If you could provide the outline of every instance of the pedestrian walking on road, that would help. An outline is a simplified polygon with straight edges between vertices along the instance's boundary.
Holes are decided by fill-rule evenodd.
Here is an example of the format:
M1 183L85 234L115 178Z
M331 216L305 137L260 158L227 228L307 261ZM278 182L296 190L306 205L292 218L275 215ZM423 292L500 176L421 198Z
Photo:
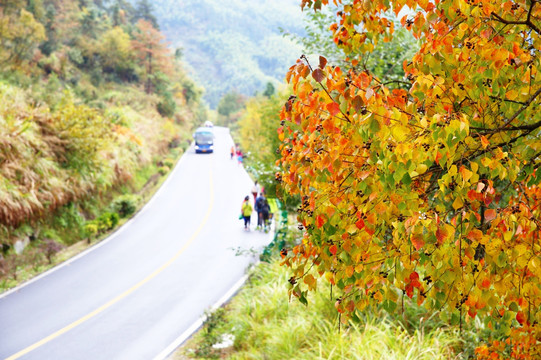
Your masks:
M235 146L233 145L230 150L231 159L232 161L235 155Z
M243 154L241 150L239 148L237 151L237 155L238 165L242 165L243 159Z
M265 198L264 197L260 206L260 210L262 218L263 226L263 230L268 233L270 226L269 220L270 214L270 206L267 199Z
M256 180L253 187L251 191L254 199L254 204L256 200L259 193L261 193L261 189L260 185L259 185L257 180Z
M250 197L246 196L242 204L241 211L242 218L244 219L244 226L246 231L250 231L250 225L251 215L253 211L252 205L250 203Z
M263 193L260 193L260 194L255 201L255 203L254 207L256 211L258 216L256 229L258 230L262 230L264 225L263 218L263 212L262 214L263 209L263 205L266 200Z

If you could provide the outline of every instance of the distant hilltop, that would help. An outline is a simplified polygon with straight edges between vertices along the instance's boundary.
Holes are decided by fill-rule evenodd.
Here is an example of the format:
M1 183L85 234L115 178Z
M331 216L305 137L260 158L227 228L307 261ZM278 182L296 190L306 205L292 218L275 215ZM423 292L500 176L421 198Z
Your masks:
M232 89L244 95L252 95L263 90L268 82L275 83L282 82L287 70L302 53L301 47L289 38L282 37L280 28L285 32L299 35L304 33L303 16L299 0L256 0L247 2L240 0L225 1L213 0L152 0L153 11L157 18L161 30L165 33L173 49L181 48L182 56L192 69L192 75L205 89L204 97L212 108L216 107L221 97Z

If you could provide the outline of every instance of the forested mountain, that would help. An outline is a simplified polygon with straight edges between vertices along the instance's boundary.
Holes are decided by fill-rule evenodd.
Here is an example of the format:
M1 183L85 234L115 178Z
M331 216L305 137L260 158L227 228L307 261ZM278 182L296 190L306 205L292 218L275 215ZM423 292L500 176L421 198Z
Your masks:
M289 38L284 38L279 30L300 35L304 30L299 0L255 0L251 1L237 0L224 1L216 0L154 0L152 4L162 30L167 36L173 48L181 48L185 59L195 71L198 82L205 87L205 98L213 108L218 104L220 97L228 91L235 90L242 94L251 96L256 92L263 91L267 82L282 82L287 70L302 53L301 47Z
M185 73L183 65L167 46L164 36L153 25L152 15L143 7L133 7L126 1L76 0L10 0L0 2L0 285L4 276L17 276L19 258L14 255L14 245L32 240L45 244L49 251L57 243L69 244L87 235L86 230L98 232L111 227L110 219L91 228L84 225L100 215L101 208L88 206L90 201L108 204L121 187L127 187L126 192L137 190L129 187L140 170L162 160L188 136L195 123L201 120L198 88ZM43 253L31 252L32 262Z

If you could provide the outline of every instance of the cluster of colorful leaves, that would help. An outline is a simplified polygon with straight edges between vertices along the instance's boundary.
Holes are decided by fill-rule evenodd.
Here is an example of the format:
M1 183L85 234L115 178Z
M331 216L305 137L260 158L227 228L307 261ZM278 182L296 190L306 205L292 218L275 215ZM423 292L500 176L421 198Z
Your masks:
M317 284L314 271L329 280L340 293L335 306L344 319L370 304L379 303L390 311L396 309L406 296L458 324L479 316L489 328L510 339L506 345L479 348L478 356L510 356L532 358L541 355L541 249L540 244L541 188L541 112L539 108L541 89L541 3L536 1L478 0L356 0L345 3L335 0L338 21L330 26L336 44L347 54L372 51L381 40L389 41L396 25L385 16L392 11L403 16L400 23L421 41L421 48L410 61L403 64L407 77L407 87L401 82L382 83L356 58L347 59L351 65L347 70L332 66L322 56L316 68L304 56L288 71L287 78L295 91L282 109L281 118L285 123L279 130L283 171L275 176L289 193L301 195L298 220L306 230L302 243L290 251L284 262L293 268L291 293L305 301L306 287L313 290ZM329 1L304 1L302 5L317 9Z

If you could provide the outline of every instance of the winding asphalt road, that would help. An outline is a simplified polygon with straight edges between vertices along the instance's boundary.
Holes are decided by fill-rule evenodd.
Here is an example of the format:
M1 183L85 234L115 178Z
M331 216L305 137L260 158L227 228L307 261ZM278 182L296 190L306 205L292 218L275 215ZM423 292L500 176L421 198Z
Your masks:
M246 172L229 155L232 140L227 129L216 127L216 150L214 154L195 154L193 148L185 154L156 195L136 216L109 238L86 252L21 287L0 296L0 359L82 359L153 359L171 344L242 278L253 257L237 255L234 249L261 248L269 239L268 234L244 231L238 216L243 197L249 194L252 183Z

